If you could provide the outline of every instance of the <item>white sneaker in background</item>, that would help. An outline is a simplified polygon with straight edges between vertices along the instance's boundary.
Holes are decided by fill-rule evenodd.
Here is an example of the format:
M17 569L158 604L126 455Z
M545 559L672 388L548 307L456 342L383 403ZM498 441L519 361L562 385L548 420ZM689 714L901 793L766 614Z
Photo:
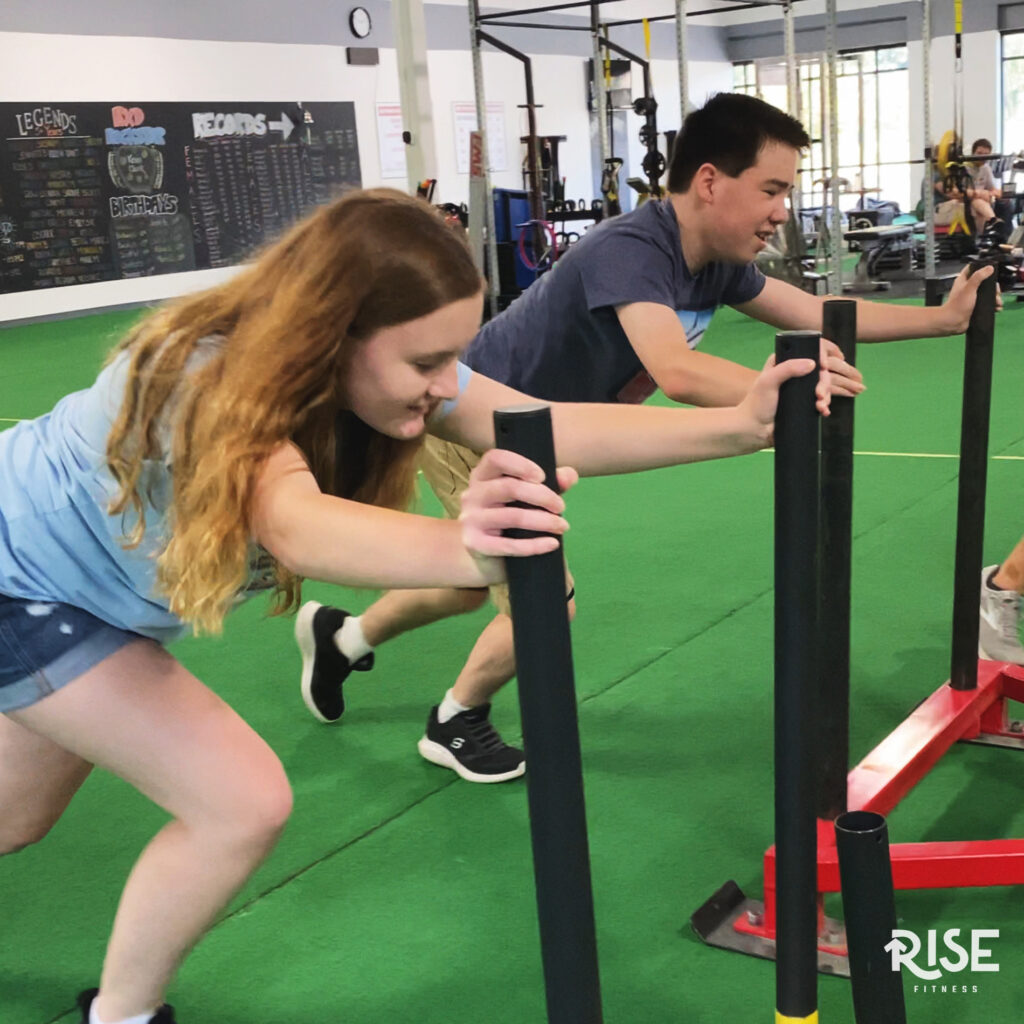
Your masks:
M1024 665L1024 650L1018 634L1024 600L1017 591L995 589L988 584L989 577L998 569L998 564L982 569L981 580L979 646L979 656L984 659Z

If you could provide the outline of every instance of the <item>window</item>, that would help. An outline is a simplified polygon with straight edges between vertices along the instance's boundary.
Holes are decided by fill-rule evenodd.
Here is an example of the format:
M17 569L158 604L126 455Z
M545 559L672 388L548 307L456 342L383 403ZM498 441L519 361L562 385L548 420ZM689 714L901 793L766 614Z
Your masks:
M753 61L733 64L733 91L755 95L757 94L756 77L756 70Z
M1004 33L1002 39L1001 84L1002 94L1001 153L1016 152L1024 148L1024 32ZM966 141L965 145L970 145L970 141Z
M909 88L907 46L900 46L840 53L836 64L839 149L839 176L849 200L842 203L845 210L861 199L888 199L898 202L902 211L912 211L916 198L911 196L910 141ZM798 56L800 107L797 113L813 141L800 169L801 204L806 207L824 205L826 179L830 172L825 156L828 128L827 66L824 54ZM774 59L734 65L734 80L738 91L752 92L781 109L788 107L784 59ZM1021 83L1024 87L1024 63L1022 59ZM1024 124L1024 107L1022 103L1022 128Z

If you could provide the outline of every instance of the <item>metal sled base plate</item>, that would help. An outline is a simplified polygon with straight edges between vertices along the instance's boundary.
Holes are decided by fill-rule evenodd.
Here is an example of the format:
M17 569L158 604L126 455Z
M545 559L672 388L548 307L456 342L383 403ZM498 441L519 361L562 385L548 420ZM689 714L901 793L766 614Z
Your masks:
M747 898L737 884L730 880L690 917L690 925L703 941L712 946L766 959L775 960L775 938L758 933L758 927L764 919L764 905L762 901ZM818 971L823 974L850 977L848 957L818 948ZM841 921L825 917L825 931L829 938L845 944L845 928ZM742 921L746 927L737 930L736 921Z

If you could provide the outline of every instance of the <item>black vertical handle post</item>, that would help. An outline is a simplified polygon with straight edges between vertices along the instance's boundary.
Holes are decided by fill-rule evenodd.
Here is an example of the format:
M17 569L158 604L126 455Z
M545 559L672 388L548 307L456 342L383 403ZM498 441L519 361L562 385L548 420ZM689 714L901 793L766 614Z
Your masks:
M512 607L520 708L528 769L526 776L540 933L549 1024L602 1024L602 1013L575 687L568 616L564 562L560 543L558 550L538 556L505 559ZM558 491L550 407L536 404L494 412L496 446L518 452L542 467L547 486Z
M854 397L832 395L829 416L821 421L821 483L820 616L818 638L819 715L817 763L818 775L817 816L830 822L847 809L847 778L849 767L850 637ZM834 299L823 303L823 335L839 347L847 364L856 365L856 300Z
M815 809L814 731L816 722L819 495L819 423L815 395L818 373L812 372L782 384L775 426L775 699L774 703L776 884L777 892L776 984L776 1015L794 1021L817 1018L817 835ZM799 358L819 359L820 334L806 332L783 332L776 336L776 361Z
M980 574L982 566L994 338L996 274L994 273L979 286L977 299L965 337L965 351L954 584L951 671L951 687L960 690L974 689L977 684Z
M925 305L929 307L936 306L941 306L945 289L944 283L941 279L925 278Z
M854 811L840 815L835 822L835 828L854 1008L856 1024L907 1024L901 972L892 970L891 958L885 949L897 924L886 818L873 812Z

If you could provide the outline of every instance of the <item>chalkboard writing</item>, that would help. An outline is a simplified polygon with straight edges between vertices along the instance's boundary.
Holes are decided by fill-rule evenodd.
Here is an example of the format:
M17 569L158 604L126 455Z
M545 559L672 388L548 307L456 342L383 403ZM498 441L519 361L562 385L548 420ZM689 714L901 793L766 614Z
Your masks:
M0 293L231 265L239 262L317 204L327 203L344 189L362 184L353 103L217 103L51 104L0 104Z

